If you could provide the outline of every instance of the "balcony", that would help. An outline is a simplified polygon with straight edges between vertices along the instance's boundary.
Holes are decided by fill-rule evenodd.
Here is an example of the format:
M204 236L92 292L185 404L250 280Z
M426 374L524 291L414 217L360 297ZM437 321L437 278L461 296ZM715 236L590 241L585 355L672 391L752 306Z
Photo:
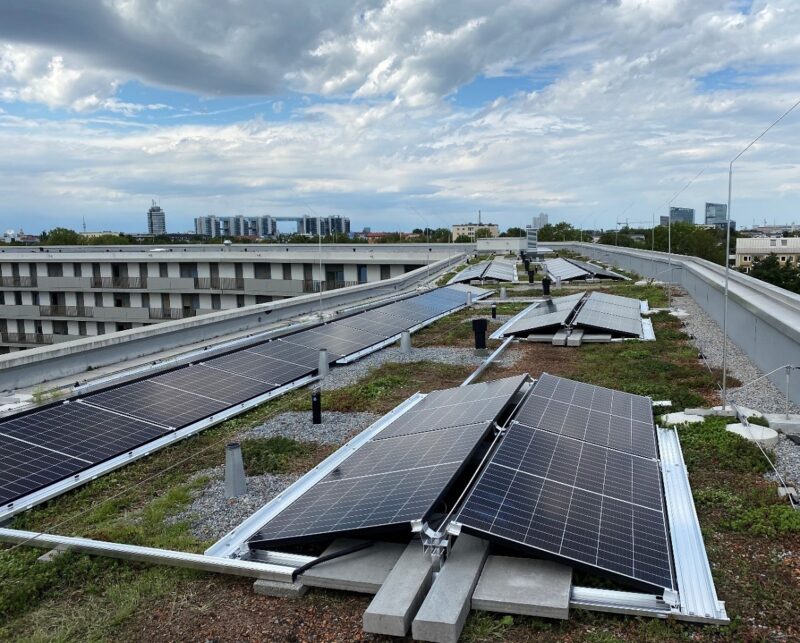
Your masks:
M347 287L358 285L363 282L353 281L328 281L322 282L315 280L304 280L303 285L303 293L313 293L320 292L320 285L323 292L337 289Z
M194 289L231 290L244 290L244 278L210 277L194 277Z
M77 306L53 305L39 305L39 312L41 316L54 317L93 317L93 307Z
M91 288L124 289L143 289L147 288L147 277L104 277L92 276Z
M51 344L55 342L53 334L29 333L6 332L2 332L0 335L0 343L9 344L44 345Z
M36 276L5 276L0 278L0 286L5 287L18 287L22 288L37 287L37 280Z
M170 320L187 318L196 316L197 311L189 308L149 308L149 315L150 319L157 319Z

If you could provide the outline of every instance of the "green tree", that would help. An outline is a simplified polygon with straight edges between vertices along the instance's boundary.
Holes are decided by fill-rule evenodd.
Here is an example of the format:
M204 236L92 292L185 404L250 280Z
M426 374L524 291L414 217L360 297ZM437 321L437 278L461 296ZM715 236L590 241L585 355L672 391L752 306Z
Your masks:
M511 227L501 236L505 235L507 237L526 237L527 235L526 231L522 228L518 227Z
M82 245L83 241L82 237L77 232L73 230L61 227L57 227L43 234L41 240L44 245Z
M467 235L460 235L455 239L455 243L468 243L472 241L472 239Z
M491 237L491 233L490 229L486 228L480 228L476 230L475 235L476 239L481 238L489 238Z
M788 261L782 266L776 254L770 254L763 258L755 261L751 269L749 274L753 277L796 293L800 292L800 268Z

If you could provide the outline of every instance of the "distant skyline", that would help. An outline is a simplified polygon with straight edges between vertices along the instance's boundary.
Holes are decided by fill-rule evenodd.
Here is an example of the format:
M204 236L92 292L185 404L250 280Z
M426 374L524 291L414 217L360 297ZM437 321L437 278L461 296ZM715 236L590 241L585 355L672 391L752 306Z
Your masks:
M68 0L7 0L0 5L0 229L23 227L30 234L58 226L96 230L144 231L151 198L167 212L167 229L176 232L192 230L195 215L341 215L351 217L353 229L389 230L447 226L482 216L505 227L526 225L540 211L578 227L612 229L619 218L641 226L667 212L667 200L704 168L702 175L673 204L703 212L704 202L726 202L728 161L800 96L800 2L729 0L543 0L537 3L370 0L313 2L121 0L76 3ZM800 222L800 109L785 120L737 163L731 215L740 225Z

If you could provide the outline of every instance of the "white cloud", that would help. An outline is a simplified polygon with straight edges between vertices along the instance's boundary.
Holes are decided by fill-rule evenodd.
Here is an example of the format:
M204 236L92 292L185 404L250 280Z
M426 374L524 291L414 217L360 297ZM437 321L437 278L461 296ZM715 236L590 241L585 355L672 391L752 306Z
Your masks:
M0 114L1 220L32 195L55 209L138 212L154 192L188 218L214 208L250 211L301 209L300 198L318 210L346 211L388 226L413 217L406 204L413 203L433 216L455 220L480 208L517 225L540 209L609 228L631 199L630 219L642 219L705 166L706 172L681 199L700 209L704 200L724 200L727 161L800 94L800 5L789 0L755 4L749 14L740 14L726 1L521 2L502 3L393 0L388 2L267 4L248 0L229 5L170 0L111 2L97 20L116 40L68 39L63 32L48 39L17 21L17 36L0 31L10 44L0 45L0 93L5 101L27 101L77 110L80 118L56 124ZM166 106L129 103L116 97L117 85L131 79L209 94L259 93L275 114L288 110L287 88L308 92L287 119L277 123L255 118L232 124L183 125L177 109L175 124L157 126L135 116ZM800 148L800 112L746 157L737 173L735 212L748 216L772 212L791 219ZM468 108L444 99L479 75L499 76L520 73L553 78L552 84ZM138 122L137 129L90 117L99 108ZM212 117L263 104L250 103L209 112ZM317 101L313 94L324 94L334 100ZM719 73L718 84L705 78Z

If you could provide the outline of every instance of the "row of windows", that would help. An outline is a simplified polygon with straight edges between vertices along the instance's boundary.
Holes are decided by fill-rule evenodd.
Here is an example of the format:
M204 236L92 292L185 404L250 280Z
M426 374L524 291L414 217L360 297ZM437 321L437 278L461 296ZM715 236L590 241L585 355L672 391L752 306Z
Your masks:
M34 290L31 294L31 301L26 305L47 305L62 306L66 305L65 293L61 292L53 293L41 293ZM0 291L0 305L23 305L22 291ZM127 308L131 306L131 298L129 293L113 293L113 307ZM200 294L183 294L182 299L182 306L196 310L200 308ZM152 296L148 293L141 293L141 308L148 308L158 299L158 295ZM211 309L216 310L222 310L220 294L211 294ZM104 293L94 293L94 307L99 308L105 307ZM87 305L87 299L82 292L77 292L74 306L81 307ZM160 294L161 308L169 308L171 304L170 294ZM255 303L268 303L272 301L273 297L262 295L255 295ZM245 295L236 295L236 307L245 307Z

